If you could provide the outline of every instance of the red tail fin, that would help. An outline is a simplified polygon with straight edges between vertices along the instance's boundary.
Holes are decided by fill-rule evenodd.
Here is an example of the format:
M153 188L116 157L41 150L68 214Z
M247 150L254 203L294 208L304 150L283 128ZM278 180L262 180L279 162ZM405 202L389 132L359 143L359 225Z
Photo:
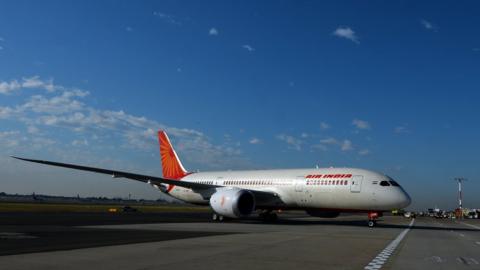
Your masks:
M188 174L181 163L174 149L173 148L167 135L165 132L160 130L158 132L158 136L160 147L161 162L162 164L163 177L170 179L180 179Z

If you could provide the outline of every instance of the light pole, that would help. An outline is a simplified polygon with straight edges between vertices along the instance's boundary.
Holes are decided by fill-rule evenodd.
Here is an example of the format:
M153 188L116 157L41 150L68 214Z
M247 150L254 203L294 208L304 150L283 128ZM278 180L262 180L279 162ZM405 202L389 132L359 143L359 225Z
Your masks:
M453 179L458 182L458 193L459 209L462 215L462 219L463 217L462 198L462 182L467 181L467 179L463 177L457 177Z

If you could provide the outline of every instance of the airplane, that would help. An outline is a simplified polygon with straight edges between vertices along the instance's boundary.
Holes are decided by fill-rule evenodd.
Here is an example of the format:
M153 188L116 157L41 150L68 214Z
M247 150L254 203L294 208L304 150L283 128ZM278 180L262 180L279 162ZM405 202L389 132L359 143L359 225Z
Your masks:
M249 217L255 212L259 212L259 216L264 220L273 221L277 219L276 211L291 210L303 210L311 216L329 218L337 217L343 212L359 212L368 214L368 226L373 227L384 212L407 207L411 203L411 198L403 188L394 180L388 176L368 170L353 168L323 168L299 169L265 170L199 172L189 172L184 168L165 131L159 130L158 136L163 177L159 177L106 169L49 161L30 159L12 156L15 159L42 164L110 175L115 178L125 178L146 183L168 195L185 202L198 205L209 205L213 211L212 220L217 221L223 221L227 218L238 219Z

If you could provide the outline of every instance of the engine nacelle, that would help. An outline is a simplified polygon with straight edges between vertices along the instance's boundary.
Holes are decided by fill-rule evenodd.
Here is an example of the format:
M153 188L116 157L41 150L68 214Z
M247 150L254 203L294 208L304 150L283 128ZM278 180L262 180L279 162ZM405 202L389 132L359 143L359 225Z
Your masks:
M340 212L328 211L316 210L312 209L308 209L307 211L306 209L307 214L311 215L310 216L326 218L335 218L339 216L340 214Z
M255 207L255 197L250 191L239 189L222 188L217 190L210 198L210 205L214 211L216 213L223 216L233 218L238 218L245 217L249 215L254 211Z

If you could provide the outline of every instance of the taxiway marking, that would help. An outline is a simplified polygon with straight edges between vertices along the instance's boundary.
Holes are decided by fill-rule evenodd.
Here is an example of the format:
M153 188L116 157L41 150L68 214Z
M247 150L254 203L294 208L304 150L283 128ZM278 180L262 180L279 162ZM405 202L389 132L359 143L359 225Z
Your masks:
M12 232L0 232L0 239L32 239L37 238L36 236L28 235L24 233Z
M480 231L480 227L475 225L463 222L459 222L459 223L469 226L473 228L479 229Z
M368 265L364 267L365 270L369 270L380 269L385 263L386 262L409 231L413 225L415 219L412 219L412 220L409 225L408 228L401 232L389 245L372 260Z

